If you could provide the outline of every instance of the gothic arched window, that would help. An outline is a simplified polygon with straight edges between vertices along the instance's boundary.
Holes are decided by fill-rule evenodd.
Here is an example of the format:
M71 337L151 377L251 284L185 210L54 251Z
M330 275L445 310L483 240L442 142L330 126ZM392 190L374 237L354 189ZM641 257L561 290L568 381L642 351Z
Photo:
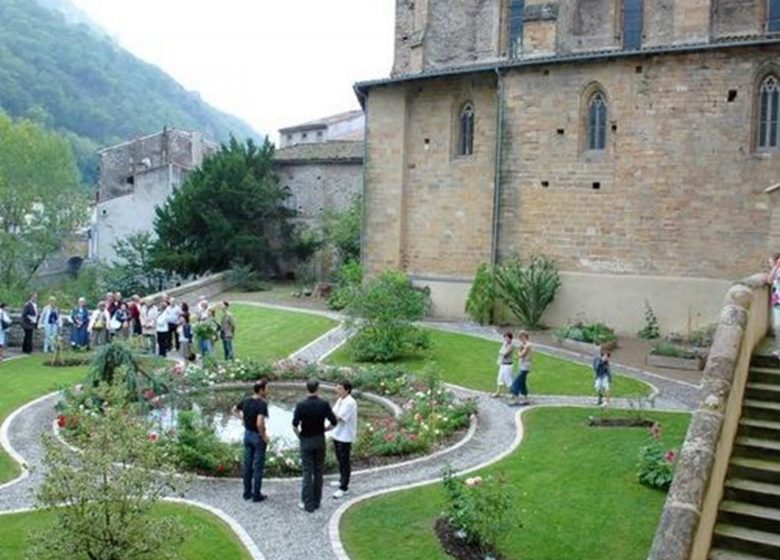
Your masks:
M757 123L758 139L757 144L758 148L777 148L780 135L778 113L780 109L780 91L777 76L771 75L765 78L761 84L758 99Z
M587 138L587 149L592 150L604 150L606 146L606 127L608 111L605 97L602 92L597 91L590 98L588 103Z
M461 109L458 122L459 124L458 155L463 156L473 155L474 146L474 132L475 114L473 104L469 101Z

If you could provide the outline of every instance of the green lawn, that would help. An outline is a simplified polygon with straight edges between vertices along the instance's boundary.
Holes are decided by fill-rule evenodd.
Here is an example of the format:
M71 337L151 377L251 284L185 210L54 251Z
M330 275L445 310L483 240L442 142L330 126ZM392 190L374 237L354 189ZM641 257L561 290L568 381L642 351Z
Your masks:
M635 472L638 450L647 440L647 430L634 428L589 428L584 423L593 410L569 408L538 408L524 413L525 437L519 449L503 461L478 473L484 475L501 472L506 474L515 507L516 528L507 534L501 548L508 558L528 560L557 560L563 558L640 560L646 558L660 515L666 494L638 485ZM348 510L341 524L341 534L350 557L356 560L377 558L377 543L382 542L382 560L448 560L433 531L434 520L443 508L441 485L436 484L370 500ZM689 420L688 414L652 413L651 418L662 422L665 442L676 447L682 442Z
M295 351L337 326L337 322L331 319L314 315L238 304L233 304L231 308L236 319L237 329L234 344L237 358L248 357L265 360L274 360L285 358ZM221 356L221 345L217 346L216 356Z
M413 356L400 360L412 370L421 369L429 359L435 361L447 382L481 391L494 391L497 373L496 361L499 343L467 335L429 329L433 346L429 356ZM534 352L532 371L527 380L530 394L561 395L584 395L593 394L593 373L590 367L545 354L538 350ZM651 389L648 385L629 377L613 375L613 396L623 397L649 394ZM327 362L336 365L354 365L343 346L327 358Z
M197 560L209 558L218 558L222 560L242 560L251 558L249 554L229 527L220 519L206 511L195 507L163 503L158 506L154 514L160 516L178 516L184 526L186 539L179 550L182 558L188 560ZM54 514L50 512L30 512L26 513L0 516L0 558L26 558L29 534L46 533L54 522Z
M1 362L0 369L0 424L14 410L27 402L47 393L82 381L87 373L87 366L63 368L58 368L43 366L42 362L46 359L43 355L36 355L31 357L27 357ZM6 482L19 474L19 467L7 454L4 450L0 450L0 483Z

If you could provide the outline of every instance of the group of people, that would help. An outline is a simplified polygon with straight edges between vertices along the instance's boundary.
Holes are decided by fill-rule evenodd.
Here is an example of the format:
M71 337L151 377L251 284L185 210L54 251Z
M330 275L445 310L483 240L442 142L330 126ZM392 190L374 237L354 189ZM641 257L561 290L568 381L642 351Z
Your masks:
M68 315L62 312L55 297L50 297L43 309L39 310L37 293L32 292L22 310L21 325L24 333L22 353L32 353L35 330L43 330L43 352L51 352L57 349L61 328L67 322L71 326L69 343L72 348L95 348L116 339L131 340L145 340L149 352L164 357L175 348L185 360L195 360L197 351L203 357L212 355L216 338L221 338L225 360L232 360L235 356L233 341L236 331L236 321L229 308L229 302L224 301L218 306L222 314L217 319L217 306L213 306L202 296L192 314L187 302L177 302L174 297L164 294L156 301L135 295L125 300L120 292L108 292L93 310L89 308L85 298L79 298L76 306ZM0 303L0 360L7 342L7 332L11 325L11 319L4 303ZM215 335L199 337L196 349L193 323L205 323L211 325L206 331Z
M491 395L495 398L500 397L505 388L509 392L512 404L529 405L527 380L531 371L532 359L532 347L528 331L520 330L516 343L512 332L505 332L502 345L499 349L497 362L498 370L496 391ZM608 406L610 401L610 388L612 377L610 364L611 356L609 351L602 348L598 356L594 358L592 364L595 378L594 389L597 395L597 406ZM514 376L514 359L515 353L519 364L518 374Z
M339 468L339 480L331 483L336 489L332 498L339 499L348 493L351 473L351 447L357 436L358 406L352 395L352 384L348 381L342 381L336 386L337 400L333 407L319 396L319 381L310 379L306 385L308 396L297 404L293 415L292 426L299 439L302 474L301 500L298 508L310 513L320 508L323 491L323 480L326 449L325 433L330 431ZM258 502L266 501L267 497L262 491L262 487L266 450L271 437L267 431L269 386L268 380L264 379L254 384L252 396L246 398L234 407L234 412L242 418L244 424L243 499Z

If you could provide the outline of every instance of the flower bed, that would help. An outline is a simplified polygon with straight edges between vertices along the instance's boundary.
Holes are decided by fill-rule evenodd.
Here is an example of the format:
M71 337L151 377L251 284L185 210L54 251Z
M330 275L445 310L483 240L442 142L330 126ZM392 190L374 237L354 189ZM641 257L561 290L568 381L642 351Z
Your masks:
M432 452L446 445L468 427L477 406L472 400L458 401L453 393L445 388L437 376L430 373L412 374L402 369L389 367L351 368L323 368L287 361L271 364L255 361L238 361L215 363L205 366L176 364L156 372L153 384L140 390L139 414L144 414L172 399L178 399L189 392L222 386L229 383L250 382L264 377L272 381L300 382L315 377L324 382L351 381L357 397L364 391L384 396L399 406L402 412L396 417L390 410L385 417L360 420L358 438L353 448L353 468L389 463ZM243 447L240 443L225 443L217 437L215 426L196 409L179 412L175 427L163 430L150 422L149 437L159 443L167 460L181 470L209 476L239 476ZM89 391L69 391L60 406L60 426L65 434L78 430L80 414L96 414L96 406ZM272 441L266 456L266 477L293 476L302 472L297 449L282 449ZM325 469L334 470L336 463L329 445ZM159 395L160 387L165 387L165 393Z
M565 347L575 350L591 354L598 353L602 349L612 351L617 345L617 337L612 329L603 323L592 323L588 324L581 322L565 326L555 330L553 335L555 339Z

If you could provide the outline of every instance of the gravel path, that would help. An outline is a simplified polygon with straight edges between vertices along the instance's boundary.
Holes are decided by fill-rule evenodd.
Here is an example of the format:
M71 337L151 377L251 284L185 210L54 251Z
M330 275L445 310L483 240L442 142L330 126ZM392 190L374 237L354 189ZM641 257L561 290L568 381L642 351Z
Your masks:
M332 490L327 484L326 480L321 509L310 515L298 509L300 480L266 480L263 491L270 497L267 501L257 504L241 500L242 486L239 480L195 480L186 493L186 498L220 510L245 531L268 560L295 560L307 556L319 559L343 559L337 529L338 521L344 501L331 499ZM452 387L459 396L477 398L479 415L475 424L464 439L453 447L433 455L403 464L355 473L348 498L352 500L364 495L440 479L443 467L450 465L456 472L473 469L501 458L518 444L517 407L509 406L505 401L491 398L483 393ZM54 406L60 396L53 394L30 403L8 418L3 426L8 445L32 467L30 474L0 487L0 512L34 506L34 492L41 481L42 435L50 432L55 415ZM669 380L630 368L615 369L649 382L659 390L653 405L660 410L690 410L698 404L698 388L689 384ZM315 362L345 340L347 333L339 326L294 354L293 358ZM594 406L593 397L532 396L532 405L551 405ZM500 337L494 329L448 323L428 323L437 328L476 335L498 341ZM542 347L543 351L588 363L589 358L550 347ZM612 399L613 408L631 408L637 404L623 399Z

